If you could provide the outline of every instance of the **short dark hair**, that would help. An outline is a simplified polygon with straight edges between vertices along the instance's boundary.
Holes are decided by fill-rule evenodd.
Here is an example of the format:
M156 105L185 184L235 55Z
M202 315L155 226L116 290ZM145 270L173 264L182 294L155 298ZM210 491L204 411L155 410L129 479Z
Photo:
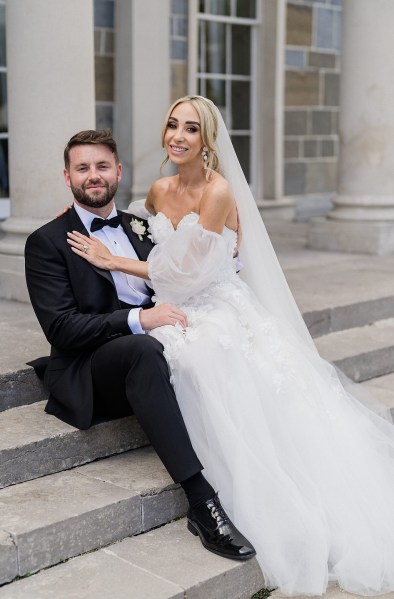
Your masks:
M107 146L114 155L116 164L120 163L117 149L117 145L110 129L105 129L103 130L86 130L76 133L68 142L64 150L64 159L65 167L68 171L70 165L69 154L72 148L79 145L96 144L101 144Z

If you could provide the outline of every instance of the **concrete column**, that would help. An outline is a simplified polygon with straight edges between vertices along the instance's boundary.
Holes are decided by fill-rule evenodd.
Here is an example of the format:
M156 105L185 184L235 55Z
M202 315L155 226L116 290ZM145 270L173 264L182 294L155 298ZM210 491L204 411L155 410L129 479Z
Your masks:
M308 237L310 247L321 249L378 254L392 253L394 248L394 79L389 58L394 52L394 38L392 34L392 25L394 21L394 2L390 0L345 0L342 45L342 67L340 103L340 150L338 194L334 200L334 206L327 218L317 218L310 221Z
M283 148L284 94L284 64L286 25L286 0L264 0L262 7L262 20L261 33L258 46L258 55L262 57L262 68L257 77L258 92L257 97L261 104L257 112L256 125L261 128L257 136L257 143L261 145L257 150L257 155L263 166L257 169L259 176L257 183L256 198L264 198L257 201L260 212L264 220L271 219L293 220L294 212L294 203L291 199L283 197L283 183L284 169ZM261 60L257 60L257 68L260 68Z
M54 217L55 213L72 198L63 181L63 149L69 138L78 131L95 127L94 64L93 27L93 0L50 0L8 0L6 6L7 63L8 71L9 167L11 207L11 217L0 226L5 234L0 241L0 297L28 300L24 277L24 244L28 234L45 222Z
M140 0L116 0L116 7L115 119L114 131L123 168L123 180L119 189L117 203L121 206L126 206L130 200L144 198L154 180L160 176L159 168L164 156L160 140L163 121L170 104L170 0L149 0L149 11L145 3Z

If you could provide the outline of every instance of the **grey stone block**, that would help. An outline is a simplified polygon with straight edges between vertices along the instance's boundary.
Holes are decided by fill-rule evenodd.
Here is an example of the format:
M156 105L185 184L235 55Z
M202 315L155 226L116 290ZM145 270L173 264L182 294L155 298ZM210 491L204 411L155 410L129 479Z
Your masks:
M154 451L150 447L121 456L117 456L67 472L55 474L0 490L0 528L12 536L18 556L18 574L22 576L82 553L101 547L130 535L139 534L154 526L168 522L168 519L178 518L185 513L185 499L179 486L174 484ZM0 556L4 554L0 543Z
M16 582L0 589L0 599L120 599L128 597L138 599L184 599L184 590L143 569L134 566L127 561L121 559L107 551L98 551L71 560L65 563L41 572L36 575Z
M373 378L392 373L394 369L394 344L393 346L384 348L371 352L367 352L339 360L333 362L351 379L356 382L361 382Z
M36 376L34 370L30 367L5 374L0 374L0 412L16 407L41 401L47 398L47 394L42 383Z
M18 575L17 564L17 553L16 546L10 534L0 529L0 585L8 582L14 579Z
M84 432L76 429L43 412L44 402L35 404L16 408L0 413L2 432L0 440L0 488L13 484L71 468L99 458L119 453L148 444L148 440L134 416L97 424Z
M285 106L296 106L317 105L320 101L320 79L317 71L305 71L287 70L285 76Z
M140 499L136 494L114 486L79 475L73 471L54 475L1 490L0 511L0 527L12 534L18 553L18 575L24 575L33 572L88 550L99 547L141 530Z
M300 146L299 140L287 139L285 142L284 150L285 158L298 158L300 154L299 149L299 144Z
M367 380L361 384L362 388L367 390L374 398L389 409L393 418L394 418L394 373L390 373L390 374Z
M394 372L394 318L374 323L374 324L329 334L314 340L319 352L324 358L338 366L348 377L357 382Z
M332 139L323 139L321 142L321 155L324 157L332 157L337 156L338 153L336 140Z
M394 252L394 225L392 221L343 221L326 218L313 218L309 221L308 232L308 247L336 252L346 252L378 255L382 256Z
M328 72L323 75L324 79L324 105L329 106L337 107L339 104L339 91L340 79L338 73L330 73Z
M95 55L95 79L96 101L103 102L114 102L114 58L111 56L99 56Z
M285 165L285 195L292 195L301 194L305 193L305 162L286 162Z
M311 312L307 312L303 314L303 318L307 326L311 336L315 338L328 333L332 331L331 326L331 315L332 313L330 309L326 309L324 310L318 310Z
M394 318L394 296L389 296L366 301L357 302L347 305L341 305L321 310L317 310L309 312L304 312L303 317L312 336L316 338L322 335L347 329L364 326L385 319Z
M394 297L382 297L374 300L356 303L346 306L340 306L332 308L331 323L331 327L332 331L338 331L368 325L380 320L390 319L394 317Z
M331 134L332 132L332 118L331 111L327 110L313 110L311 115L312 129L312 134L318 135Z
M304 135L307 133L308 121L308 112L305 110L285 110L285 135Z
M319 145L318 140L314 139L306 139L303 143L303 154L306 158L310 157L314 158L319 156Z
M287 17L286 30L286 40L287 44L305 46L310 46L312 41L313 17L311 8L306 6L298 6L288 2L286 17Z
M164 466L150 446L139 450L115 456L110 459L92 463L76 469L78 473L139 493L141 497L141 530L149 530L185 514L187 509L187 501L183 491L178 485L173 483Z
M185 494L181 488L172 488L174 489L164 490L160 493L152 493L141 497L142 519L142 524L143 530L150 530L186 514L188 507L188 503Z
M264 579L260 569L255 559L243 563L223 559L208 552L203 548L199 539L193 536L187 531L185 522L181 520L141 536L128 539L106 550L138 567L146 569L165 580L181 587L189 599L213 598L218 599L248 599L264 586Z
M339 111L338 109L336 110L332 110L332 130L333 134L338 134L339 128Z
M322 68L335 68L337 55L333 53L329 52L317 52L309 51L308 66Z

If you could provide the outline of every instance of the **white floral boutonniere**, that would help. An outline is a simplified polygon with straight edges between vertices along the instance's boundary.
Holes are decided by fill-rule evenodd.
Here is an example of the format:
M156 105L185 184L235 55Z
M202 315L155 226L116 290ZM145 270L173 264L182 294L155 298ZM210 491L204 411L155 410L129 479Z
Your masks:
M130 221L131 227L133 232L139 236L140 241L144 241L144 236L147 232L147 228L144 226L143 222L134 218Z

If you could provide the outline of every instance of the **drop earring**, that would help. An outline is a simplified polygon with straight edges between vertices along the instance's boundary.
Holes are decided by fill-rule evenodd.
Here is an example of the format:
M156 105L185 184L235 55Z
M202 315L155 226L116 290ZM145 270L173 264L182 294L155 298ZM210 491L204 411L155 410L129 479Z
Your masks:
M202 155L204 163L206 163L208 159L208 148L204 146L203 148Z

